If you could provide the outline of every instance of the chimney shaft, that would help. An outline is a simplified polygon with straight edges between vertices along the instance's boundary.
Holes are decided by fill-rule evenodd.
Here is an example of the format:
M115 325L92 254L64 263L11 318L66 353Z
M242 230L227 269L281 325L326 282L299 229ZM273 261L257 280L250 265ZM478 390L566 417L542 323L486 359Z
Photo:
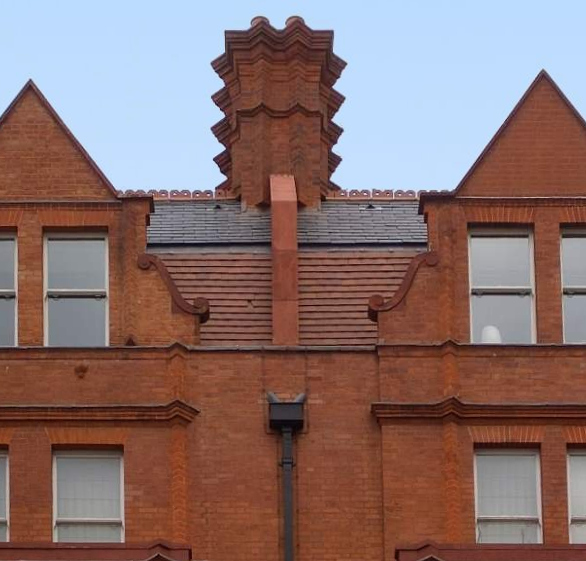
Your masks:
M297 206L297 197L295 181L294 177L289 175L271 175L270 180L272 247L272 313L273 345L297 345L299 341L298 282Z
M288 18L285 30L275 30L265 18L255 17L248 31L227 31L225 37L227 51L211 64L224 83L224 87L212 97L226 116L211 129L226 150L214 159L228 179L218 188L241 198L243 205L270 204L270 174L294 175L299 202L310 207L319 206L321 198L336 188L329 179L341 159L331 151L343 130L331 121L344 99L333 87L346 63L333 53L333 31L312 31L300 17Z

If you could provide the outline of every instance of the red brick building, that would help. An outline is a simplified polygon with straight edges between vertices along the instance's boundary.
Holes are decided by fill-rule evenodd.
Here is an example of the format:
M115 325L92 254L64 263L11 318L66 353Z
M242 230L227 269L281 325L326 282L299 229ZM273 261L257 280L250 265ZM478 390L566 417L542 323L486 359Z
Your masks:
M31 81L0 118L0 541L0 559L33 561L252 560L547 561L586 560L586 304L586 123L552 80L542 71L457 188L448 194L342 191L330 179L340 159L332 150L342 130L331 120L344 99L333 87L346 64L333 53L333 33L309 29L300 18L290 18L282 31L257 17L249 30L226 33L226 52L212 63L225 85L213 98L226 117L212 129L226 150L215 159L227 179L215 192L121 193L109 182Z

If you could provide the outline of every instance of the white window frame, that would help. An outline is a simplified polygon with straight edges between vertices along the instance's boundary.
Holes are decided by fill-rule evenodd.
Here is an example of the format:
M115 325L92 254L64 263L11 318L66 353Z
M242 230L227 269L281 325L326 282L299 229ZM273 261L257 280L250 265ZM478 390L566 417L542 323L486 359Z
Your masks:
M476 542L479 543L479 522L490 521L499 521L504 523L511 522L537 522L538 526L538 544L543 544L543 538L542 508L541 487L541 473L540 450L536 449L510 448L479 448L474 450L474 481L475 515L475 522ZM478 470L477 457L487 455L519 455L534 456L536 464L536 487L537 517L519 516L479 516Z
M471 344L481 344L480 340L474 342L473 296L491 295L526 295L530 297L531 321L531 344L536 344L536 326L535 293L534 237L532 232L529 228L471 227L468 230L468 262L470 337ZM528 239L529 255L529 275L530 285L524 287L518 286L478 287L472 285L472 241L473 237L496 238L508 238L515 237ZM515 345L520 343L509 343L503 342L502 345Z
M7 297L14 299L14 311L15 315L14 322L14 347L18 346L18 241L16 233L0 233L0 240L12 240L14 243L14 280L13 289L0 289L0 297L6 298ZM6 346L5 348L10 348L12 347Z
M52 295L57 296L61 295L74 296L96 296L105 299L105 339L104 346L109 346L109 241L107 232L78 232L74 233L64 232L51 232L44 235L43 244L43 282L44 346L50 346L49 339L49 300ZM49 241L58 240L82 241L97 239L104 240L105 246L105 285L104 289L48 289L48 247Z
M10 541L10 488L9 484L10 478L9 455L7 450L0 450L0 458L4 458L6 462L6 479L5 483L6 503L6 518L0 518L0 522L6 526L6 541L1 543L6 543Z
M586 515L573 517L572 514L572 508L571 504L572 498L571 485L572 487L572 481L570 469L570 456L586 456L586 449L577 449L575 450L568 450L567 455L567 467L566 465L567 473L568 501L568 521L569 543L572 544L572 535L571 528L573 522L586 523ZM579 544L584 542L575 542Z
M59 542L58 535L58 524L62 523L75 525L92 524L98 525L102 524L106 525L119 524L121 529L121 535L120 542L104 542L107 543L125 543L125 515L124 476L124 456L123 451L109 450L110 451L70 450L54 450L52 461L52 481L53 503L53 543L70 543L68 542ZM58 518L57 513L58 504L57 465L57 459L60 457L85 458L115 458L119 459L120 471L120 519L86 518ZM85 543L83 542L74 542L77 543Z
M563 238L579 238L584 239L586 244L586 230L582 229L573 229L570 228L561 230L560 241L560 271L562 295L561 294L562 302L563 339L565 344L584 344L586 341L582 342L567 342L566 337L565 306L565 297L575 295L586 295L586 285L566 286L564 279L563 256Z

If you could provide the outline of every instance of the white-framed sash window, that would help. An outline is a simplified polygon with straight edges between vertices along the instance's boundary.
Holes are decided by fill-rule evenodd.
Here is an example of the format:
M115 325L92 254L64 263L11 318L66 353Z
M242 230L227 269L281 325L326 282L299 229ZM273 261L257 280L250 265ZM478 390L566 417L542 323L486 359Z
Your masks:
M124 474L122 453L115 451L57 451L53 453L54 542L124 542Z
M564 343L586 343L586 233L569 230L562 233L561 246L563 316L564 320Z
M18 285L17 278L18 271L17 244L16 236L11 234L0 234L0 347L9 347L18 345L17 328L18 321L17 298L17 289Z
M475 494L477 543L533 544L542 542L541 504L539 452L535 450L515 449L480 449L475 452Z
M98 347L108 345L109 334L108 285L108 239L106 234L46 234L44 242L44 308L45 344L49 346L72 347Z
M8 455L7 451L0 451L0 542L5 542L9 541L9 477L9 470Z
M505 229L472 229L469 234L469 270L471 342L482 343L526 344L535 342L533 241L531 233L527 230Z
M586 450L573 450L568 452L568 494L570 544L582 544L586 543Z

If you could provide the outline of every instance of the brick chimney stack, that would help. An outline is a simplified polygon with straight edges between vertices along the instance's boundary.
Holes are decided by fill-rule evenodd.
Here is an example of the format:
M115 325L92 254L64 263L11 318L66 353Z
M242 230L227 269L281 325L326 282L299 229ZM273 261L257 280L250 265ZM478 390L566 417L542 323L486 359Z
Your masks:
M310 207L319 206L321 198L337 187L329 180L341 159L331 150L343 130L331 121L345 98L333 89L346 63L333 53L333 32L311 30L300 17L294 16L287 19L285 30L276 30L265 17L255 17L247 31L227 31L225 35L226 52L212 62L212 66L226 85L212 97L226 116L211 129L226 149L214 159L227 178L218 188L241 198L243 206L270 204L270 174L294 175L299 202Z

